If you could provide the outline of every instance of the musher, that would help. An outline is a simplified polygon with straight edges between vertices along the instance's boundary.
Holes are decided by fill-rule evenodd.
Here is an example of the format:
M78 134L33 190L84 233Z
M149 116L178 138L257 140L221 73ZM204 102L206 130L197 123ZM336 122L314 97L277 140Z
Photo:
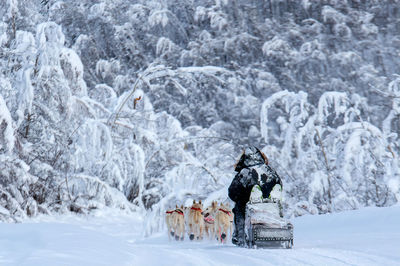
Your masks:
M249 147L245 149L235 167L235 171L238 172L235 176L229 188L228 193L229 197L235 202L235 207L233 208L235 228L232 238L232 243L239 246L245 246L245 212L246 204L249 200L253 187L257 185L261 188L262 196L264 199L269 198L272 190L276 190L276 185L281 192L282 190L282 182L276 171L269 166L267 157L257 147Z

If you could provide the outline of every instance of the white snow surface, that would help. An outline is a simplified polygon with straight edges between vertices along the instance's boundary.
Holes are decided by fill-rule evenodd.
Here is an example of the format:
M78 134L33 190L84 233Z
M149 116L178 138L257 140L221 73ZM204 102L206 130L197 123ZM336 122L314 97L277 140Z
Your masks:
M366 208L359 210L319 216L304 216L293 219L294 227L294 248L290 250L282 249L253 249L239 248L230 244L223 245L212 241L190 242L187 238L182 242L169 241L166 233L154 235L148 238L142 238L142 219L124 214L102 213L93 217L60 216L56 217L40 217L29 222L16 224L0 223L0 265L400 265L400 205L381 208Z

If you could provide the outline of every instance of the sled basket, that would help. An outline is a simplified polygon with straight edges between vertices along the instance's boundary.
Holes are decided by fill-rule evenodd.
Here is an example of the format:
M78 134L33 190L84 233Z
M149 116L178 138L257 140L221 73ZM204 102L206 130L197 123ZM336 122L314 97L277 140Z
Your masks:
M246 204L246 217L245 224L246 240L248 247L279 247L283 246L290 249L293 245L293 225L288 221L282 217L280 202L278 201L268 201L270 202L250 203Z

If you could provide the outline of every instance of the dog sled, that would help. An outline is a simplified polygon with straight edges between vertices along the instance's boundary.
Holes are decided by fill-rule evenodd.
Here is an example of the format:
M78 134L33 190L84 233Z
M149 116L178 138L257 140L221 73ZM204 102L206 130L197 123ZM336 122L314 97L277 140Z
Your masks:
M252 248L283 247L288 249L293 247L293 225L287 220L283 218L282 208L280 200L275 198L269 199L263 199L259 197L255 199L251 197L246 206L245 228L247 247Z

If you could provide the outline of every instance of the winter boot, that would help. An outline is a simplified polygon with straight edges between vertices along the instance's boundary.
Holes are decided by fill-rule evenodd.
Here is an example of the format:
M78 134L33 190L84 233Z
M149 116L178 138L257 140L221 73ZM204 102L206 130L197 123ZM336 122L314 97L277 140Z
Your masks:
M237 204L236 205L233 209L234 215L234 217L235 229L233 233L232 239L232 243L238 246L244 246L245 244L245 234L244 230L245 224L245 209L240 207L242 206Z

